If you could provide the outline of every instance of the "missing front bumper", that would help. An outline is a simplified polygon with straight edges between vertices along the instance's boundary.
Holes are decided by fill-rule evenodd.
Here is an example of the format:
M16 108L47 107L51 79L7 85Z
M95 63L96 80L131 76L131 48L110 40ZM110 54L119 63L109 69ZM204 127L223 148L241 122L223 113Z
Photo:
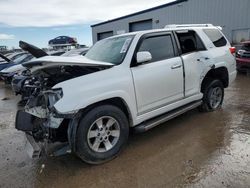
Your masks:
M25 148L30 158L39 158L41 155L42 147L38 144L40 143L37 143L33 137L33 136L30 135L26 133L26 143Z

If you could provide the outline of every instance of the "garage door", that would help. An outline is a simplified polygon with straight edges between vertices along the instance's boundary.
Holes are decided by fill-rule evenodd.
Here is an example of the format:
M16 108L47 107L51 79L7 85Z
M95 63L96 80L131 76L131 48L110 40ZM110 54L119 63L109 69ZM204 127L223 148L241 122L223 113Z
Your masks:
M109 37L113 36L113 31L109 31L107 32L97 33L97 39L98 41Z
M142 21L129 23L129 31L131 32L144 30L148 30L152 29L152 19L148 20L144 20Z
M246 41L250 39L250 29L241 29L237 30L234 30L233 33L233 42L234 44L238 44L242 42Z

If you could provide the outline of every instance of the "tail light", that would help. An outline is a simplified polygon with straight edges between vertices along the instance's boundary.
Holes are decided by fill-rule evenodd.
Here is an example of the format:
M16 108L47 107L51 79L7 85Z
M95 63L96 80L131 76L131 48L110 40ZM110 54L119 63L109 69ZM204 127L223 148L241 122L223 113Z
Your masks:
M236 48L234 47L230 47L229 49L232 55L234 55L236 52Z

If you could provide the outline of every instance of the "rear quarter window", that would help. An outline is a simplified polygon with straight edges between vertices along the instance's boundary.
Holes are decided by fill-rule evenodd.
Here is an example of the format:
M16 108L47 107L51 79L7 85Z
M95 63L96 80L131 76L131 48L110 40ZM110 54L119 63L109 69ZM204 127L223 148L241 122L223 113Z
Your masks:
M227 41L223 35L222 36L221 32L216 29L203 29L204 32L213 43L216 47L220 47L225 46L227 45Z

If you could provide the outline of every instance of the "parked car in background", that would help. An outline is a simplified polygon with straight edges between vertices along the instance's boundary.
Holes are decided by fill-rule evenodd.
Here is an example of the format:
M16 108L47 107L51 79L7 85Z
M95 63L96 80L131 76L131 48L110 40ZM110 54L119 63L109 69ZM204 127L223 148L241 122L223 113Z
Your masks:
M53 51L55 50L52 51L48 51L48 53L47 51L48 55L53 56L60 56L65 53L65 50L61 49L62 50Z
M242 47L237 51L236 55L237 69L239 72L243 72L250 71L250 41L247 41L242 43Z
M6 63L6 61L10 60L5 58L9 58L7 57L11 55L11 53L5 54L1 54L0 52L0 65L2 63Z
M26 69L26 68L22 66L22 63L26 62L34 58L34 57L37 58L45 56L49 55L48 54L39 48L36 47L23 41L19 41L19 46L22 50L27 51L25 54L16 59L12 65L0 71L0 77L4 80L6 84L10 84L14 75L20 73Z
M164 29L142 31L115 36L101 40L92 47L85 56L65 57L44 57L22 64L30 70L30 87L34 88L32 96L27 103L25 109L19 110L16 116L16 129L26 132L30 145L31 156L39 156L42 148L47 146L47 143L59 142L68 143L67 147L59 151L71 151L84 161L91 164L98 164L106 162L116 157L126 144L131 128L139 132L144 132L160 124L197 107L204 112L215 111L221 107L224 97L224 90L235 80L237 72L234 54L235 48L231 47L229 42L218 28L210 24L201 25L180 25L168 26Z
M89 48L80 48L78 49L73 49L69 51L64 53L63 55L62 53L62 56L66 56L69 57L81 55L83 56L88 52Z
M49 45L56 45L71 44L77 44L77 42L76 38L74 38L67 36L60 36L58 37L57 37L49 41Z
M34 58L34 56L28 53L26 53L24 54L18 58L13 61L13 63L9 63L12 65L10 66L9 66L0 71L0 76L2 80L5 80L3 81L7 84L10 84L14 75L17 74L25 69L21 64L30 60Z
M28 53L26 52L16 52L8 54L7 53L6 57L13 61L18 58L24 54Z
M23 59L19 57L24 56L28 55L27 54L27 52L22 52L20 53L15 53L7 55L0 54L1 59L0 66L0 71L8 67L10 67L20 63L20 60Z

